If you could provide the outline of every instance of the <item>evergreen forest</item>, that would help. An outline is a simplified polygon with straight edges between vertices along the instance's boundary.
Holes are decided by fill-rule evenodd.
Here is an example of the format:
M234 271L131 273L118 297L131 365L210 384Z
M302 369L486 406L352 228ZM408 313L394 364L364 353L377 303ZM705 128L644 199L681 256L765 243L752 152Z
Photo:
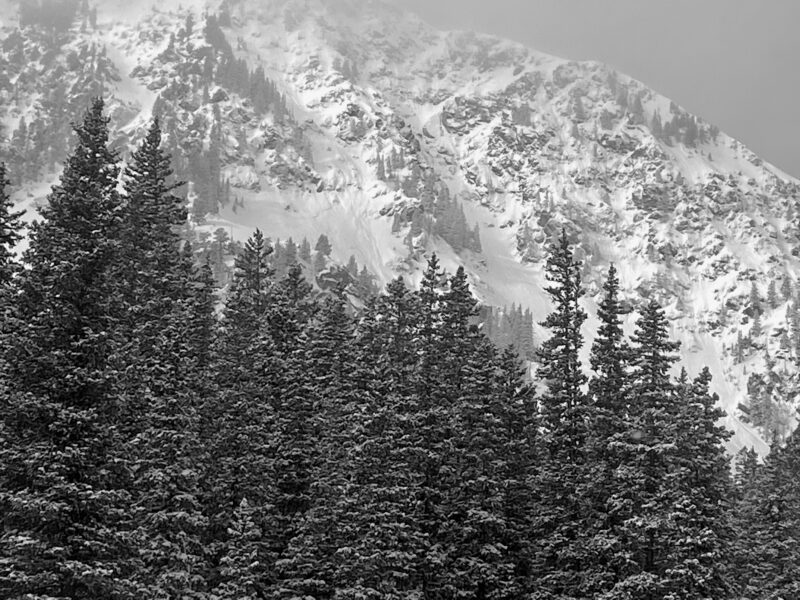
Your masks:
M39 218L26 233L10 199L6 167L0 169L0 597L11 600L456 600L703 600L788 600L800 597L800 435L791 435L762 460L750 449L730 458L708 369L675 375L678 345L669 338L665 312L657 302L641 298L634 334L625 336L617 273L609 268L598 313L600 327L584 365L581 267L565 233L548 248L546 271L553 312L535 316L551 334L536 350L536 372L529 376L517 349L497 347L478 323L481 310L462 269L447 275L433 254L416 289L397 278L357 309L339 286L321 293L308 282L297 264L275 272L272 244L257 230L238 253L227 292L221 295L209 262L201 260L184 231L187 214L157 120L126 162L111 148L103 101L96 98L75 130L75 144ZM13 250L25 235L28 244L19 258Z

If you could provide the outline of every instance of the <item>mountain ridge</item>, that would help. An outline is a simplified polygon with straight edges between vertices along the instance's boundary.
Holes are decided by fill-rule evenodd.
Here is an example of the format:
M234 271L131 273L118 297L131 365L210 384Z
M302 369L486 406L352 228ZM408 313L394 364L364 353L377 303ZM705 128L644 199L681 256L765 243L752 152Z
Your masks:
M563 60L490 35L439 31L385 2L338 2L350 11L345 25L333 5L315 0L274 0L264 3L230 2L226 14L211 4L217 24L209 30L203 2L182 3L184 10L169 12L170 3L129 22L110 17L100 6L97 30L82 31L78 21L64 33L63 59L92 60L92 69L48 66L41 60L13 68L3 93L8 107L0 116L11 139L22 118L47 120L47 88L32 77L69 77L73 85L63 93L79 107L81 78L98 82L109 101L121 148L130 148L154 109L164 114L176 151L188 164L196 154L217 154L219 175L239 201L216 207L222 188L206 192L189 176L196 232L211 234L220 227L241 241L257 226L273 238L329 236L334 246L333 258L343 264L351 254L383 283L398 274L417 279L426 254L436 250L449 270L464 262L476 292L487 305L525 305L541 320L550 306L542 290L544 248L562 228L572 235L586 264L587 309L593 315L604 272L611 261L618 264L625 298L634 309L638 298L656 295L665 305L687 366L708 363L736 436L734 446L751 445L766 453L761 436L737 419L739 405L748 403L748 377L772 364L793 396L797 352L779 340L797 300L793 288L800 277L799 242L792 227L798 196L798 181L756 157L749 149L640 83L601 64ZM752 283L765 295L769 281L788 282L789 292L776 305L758 312L762 327L740 358L733 349L738 333L753 328ZM55 155L19 191L24 204L40 203L57 167ZM233 61L243 61L251 75L261 68L269 99L244 90ZM22 35L23 53L30 53L38 43L32 31ZM0 34L7 57L14 29L6 24ZM211 212L196 209L214 195ZM446 215L465 221L456 232ZM186 34L186 15L191 14L196 27Z

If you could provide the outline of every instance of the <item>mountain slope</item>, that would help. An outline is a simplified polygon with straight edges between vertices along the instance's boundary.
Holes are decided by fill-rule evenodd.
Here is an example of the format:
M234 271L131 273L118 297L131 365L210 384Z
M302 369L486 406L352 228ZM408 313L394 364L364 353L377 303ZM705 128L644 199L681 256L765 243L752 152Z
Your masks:
M188 191L198 235L222 229L241 241L257 226L274 239L330 237L334 259L343 265L351 255L384 283L398 274L417 277L426 253L437 251L448 269L465 263L476 292L486 304L527 306L540 321L549 309L543 289L542 263L548 240L565 228L573 237L584 262L588 312L593 313L605 269L613 261L619 268L623 294L632 307L654 295L664 303L691 375L707 363L736 435L734 446L753 445L766 452L763 435L739 420L739 406L764 390L747 386L754 372L779 380L764 393L794 397L800 327L793 326L800 266L795 218L799 184L737 142L640 83L597 63L564 61L491 36L462 32L441 32L384 2L364 0L289 0L159 3L157 9L135 13L116 0L99 6L96 23L79 11L57 32L30 22L17 32L15 22L3 23L0 83L0 113L13 169L16 156L20 200L31 205L42 200L66 150L65 122L77 115L93 92L108 95L120 149L134 145L153 111L162 116L180 176L191 183ZM770 281L782 292L767 298Z

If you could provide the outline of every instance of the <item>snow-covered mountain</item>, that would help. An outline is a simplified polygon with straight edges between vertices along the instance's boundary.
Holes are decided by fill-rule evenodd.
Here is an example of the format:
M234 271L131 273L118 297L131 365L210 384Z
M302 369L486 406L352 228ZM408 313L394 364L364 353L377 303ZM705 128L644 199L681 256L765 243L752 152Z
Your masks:
M548 310L542 275L546 244L564 228L574 237L584 267L588 309L592 314L608 264L616 262L630 307L654 295L664 303L690 375L708 364L736 435L732 446L753 445L765 452L764 432L742 422L741 406L760 403L758 422L791 422L788 407L768 398L785 396L794 403L800 333L796 313L800 242L794 222L800 187L796 180L758 158L746 147L639 82L598 63L565 61L486 34L437 31L412 15L380 0L297 0L159 1L150 10L119 0L99 4L48 0L39 12L0 0L0 123L20 202L33 205L42 201L68 148L68 121L77 119L93 93L106 95L118 145L123 151L136 142L153 111L161 115L180 174L193 183L189 189L197 232L223 230L241 241L257 226L274 239L328 237L341 265L352 256L382 283L399 274L417 278L427 254L435 250L449 269L464 263L478 296L488 305L527 307L541 321ZM65 12L68 24L53 18L53 6Z

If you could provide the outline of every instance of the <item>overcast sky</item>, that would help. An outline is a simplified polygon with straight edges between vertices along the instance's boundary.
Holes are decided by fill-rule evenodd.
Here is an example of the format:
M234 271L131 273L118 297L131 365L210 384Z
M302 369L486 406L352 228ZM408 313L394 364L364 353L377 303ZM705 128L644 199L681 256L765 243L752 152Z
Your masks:
M640 80L744 143L761 157L800 178L800 34L800 0L395 0L437 27L447 29L471 29L514 39L541 51L572 59L591 59L603 61Z

